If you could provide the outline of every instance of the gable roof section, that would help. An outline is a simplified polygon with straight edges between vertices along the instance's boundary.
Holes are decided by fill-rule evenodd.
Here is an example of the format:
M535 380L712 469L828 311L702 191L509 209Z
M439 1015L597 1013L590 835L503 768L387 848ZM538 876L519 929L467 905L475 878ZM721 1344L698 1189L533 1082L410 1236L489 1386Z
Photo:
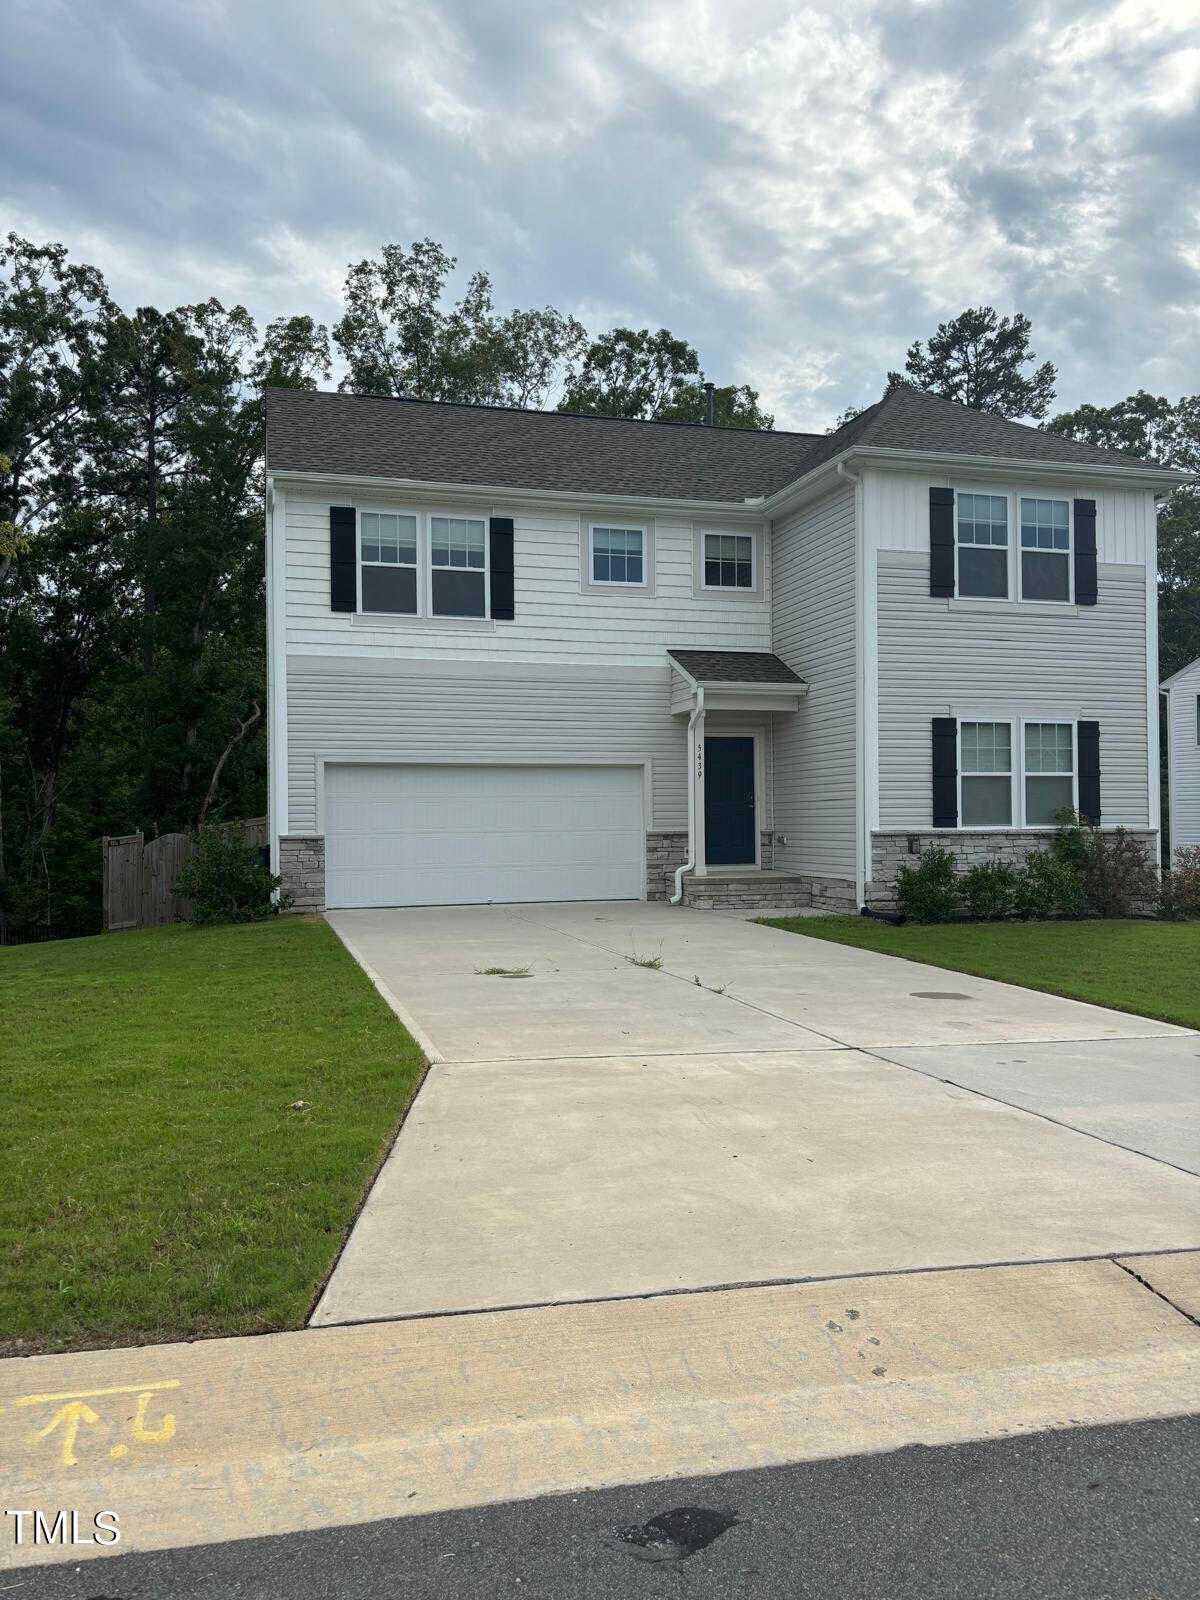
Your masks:
M696 682L710 683L775 684L790 683L801 684L805 681L776 655L771 652L679 649L668 648L668 656Z
M879 450L1162 471L1157 465L987 414L921 391L900 387L829 435L720 428L315 391L272 389L267 393L267 471L350 477L389 478L441 484L644 499L722 502L738 507L773 495L850 450Z
M270 390L267 397L268 471L399 478L445 483L652 498L741 502L773 492L798 478L816 435L706 427L312 391Z
M1199 656L1160 683L1160 690L1166 690L1177 684L1185 683L1192 678L1200 685L1200 658Z
M1158 465L989 414L923 391L901 386L829 435L820 437L804 462L807 472L853 447L1012 459L1041 463L1154 469Z

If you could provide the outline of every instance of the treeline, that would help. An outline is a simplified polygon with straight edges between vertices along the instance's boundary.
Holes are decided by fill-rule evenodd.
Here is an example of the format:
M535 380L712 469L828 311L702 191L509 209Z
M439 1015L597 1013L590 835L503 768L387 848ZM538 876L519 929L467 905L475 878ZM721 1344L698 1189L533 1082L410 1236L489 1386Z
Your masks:
M166 310L118 307L97 268L72 262L65 248L10 237L0 251L0 920L77 929L99 928L100 835L140 831L152 835L266 810L265 649L262 493L263 394L269 386L313 387L330 380L336 355L345 390L698 423L703 419L705 374L697 350L666 330L616 328L591 337L577 320L552 308L497 312L489 277L477 271L456 300L448 292L455 261L434 241L392 247L348 269L343 316L329 329L301 313L257 328L244 308L211 301ZM1045 363L1027 379L1029 324L982 309L964 315L909 351L905 380L1008 415L1046 417L1053 394L1054 369ZM1047 425L1099 443L1197 466L1200 403L1138 395L1109 409L1084 407ZM1192 489L1174 495L1164 517L1163 631L1165 671L1200 653L1200 509ZM715 422L723 426L772 428L753 387L726 384L715 389Z

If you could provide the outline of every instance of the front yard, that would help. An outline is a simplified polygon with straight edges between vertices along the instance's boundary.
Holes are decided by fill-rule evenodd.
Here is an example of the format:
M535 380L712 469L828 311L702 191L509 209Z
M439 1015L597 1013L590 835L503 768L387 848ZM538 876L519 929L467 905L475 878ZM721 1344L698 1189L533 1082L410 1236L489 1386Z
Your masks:
M891 926L865 917L758 919L770 926L1049 992L1194 1028L1200 1028L1200 922L1158 922L1142 920L977 923Z
M317 919L297 918L244 927L159 930L0 950L0 1078L4 1107L4 1179L0 1197L0 1355L299 1328L332 1265L423 1070L422 1054L326 925Z

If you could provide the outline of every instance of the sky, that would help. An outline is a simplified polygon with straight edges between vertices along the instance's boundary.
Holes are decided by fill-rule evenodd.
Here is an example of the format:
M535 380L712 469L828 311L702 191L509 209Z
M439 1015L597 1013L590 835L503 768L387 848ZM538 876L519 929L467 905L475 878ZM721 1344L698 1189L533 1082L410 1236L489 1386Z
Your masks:
M810 5L698 0L442 0L2 0L0 231L65 242L74 258L100 266L120 304L169 306L209 298L244 304L260 323L299 311L336 321L346 267L387 243L434 237L468 270L489 271L499 310L551 303L597 332L617 324L668 328L697 347L708 378L756 386L780 427L823 430L846 406L870 404L910 343L971 304L1030 316L1035 354L1059 367L1058 405L1108 404L1142 386L1174 398L1200 390L1200 0L822 0Z

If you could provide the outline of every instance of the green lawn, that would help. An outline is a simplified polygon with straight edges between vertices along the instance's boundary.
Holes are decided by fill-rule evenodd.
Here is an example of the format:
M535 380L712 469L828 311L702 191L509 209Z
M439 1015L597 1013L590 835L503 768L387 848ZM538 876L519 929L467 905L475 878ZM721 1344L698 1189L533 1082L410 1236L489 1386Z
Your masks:
M1020 922L893 926L861 917L758 919L773 927L1029 987L1200 1029L1200 924L1125 920L1064 922Z
M4 1107L0 1194L0 1353L8 1354L299 1328L331 1267L424 1068L422 1054L326 925L315 918L286 918L252 926L204 929L181 927L0 950L0 1084Z

